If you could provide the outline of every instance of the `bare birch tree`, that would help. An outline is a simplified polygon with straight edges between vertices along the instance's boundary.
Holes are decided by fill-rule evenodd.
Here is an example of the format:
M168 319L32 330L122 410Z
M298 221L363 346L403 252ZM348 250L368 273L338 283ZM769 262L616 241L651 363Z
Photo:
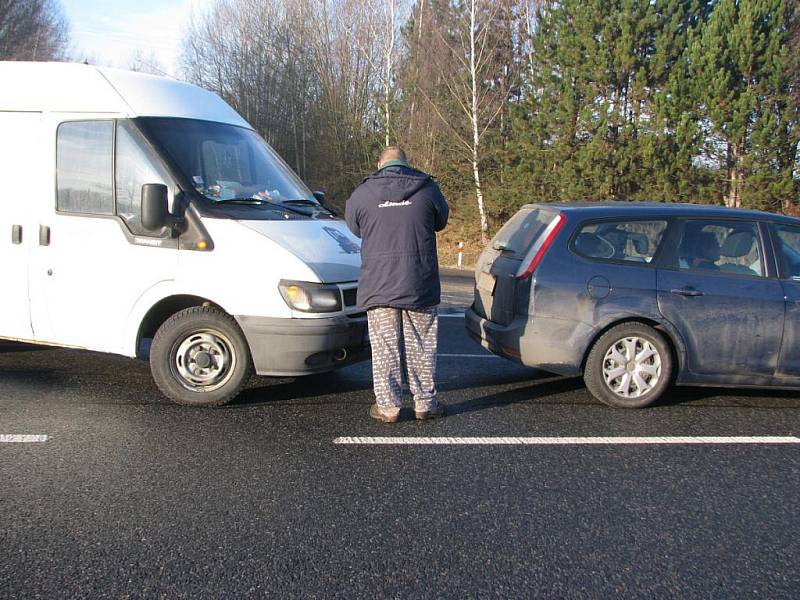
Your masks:
M483 139L505 107L512 79L496 56L503 39L494 28L496 18L502 9L510 7L511 1L467 0L449 7L455 13L451 27L441 17L433 29L446 53L436 53L431 57L437 68L437 80L445 92L444 97L457 108L455 113L442 104L442 96L435 97L427 93L426 98L434 111L454 135L470 161L475 196L479 218L481 243L487 244L489 230L481 168ZM459 113L467 128L452 120Z
M66 60L69 49L69 25L57 0L0 0L0 60L16 60L37 61Z
M407 8L408 3L402 0L359 0L363 11L360 21L362 32L366 28L366 35L351 30L354 43L369 61L378 78L382 94L382 108L384 139L384 146L390 146L393 136L393 106L395 97L396 81L395 74L398 50L399 27Z

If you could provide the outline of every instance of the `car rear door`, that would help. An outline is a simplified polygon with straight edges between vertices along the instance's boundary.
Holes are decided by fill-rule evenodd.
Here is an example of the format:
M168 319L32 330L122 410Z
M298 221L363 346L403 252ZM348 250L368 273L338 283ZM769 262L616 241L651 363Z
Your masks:
M688 370L692 373L706 375L772 376L776 370L783 332L784 312L783 287L767 268L764 250L766 231L755 221L717 219L679 219L669 258L663 261L657 275L659 311L679 331L686 345Z
M785 312L784 333L782 341L777 376L781 379L789 378L794 379L800 378L800 330L800 226L795 226L783 224L774 224L770 226L774 248L778 264L779 275L785 298Z

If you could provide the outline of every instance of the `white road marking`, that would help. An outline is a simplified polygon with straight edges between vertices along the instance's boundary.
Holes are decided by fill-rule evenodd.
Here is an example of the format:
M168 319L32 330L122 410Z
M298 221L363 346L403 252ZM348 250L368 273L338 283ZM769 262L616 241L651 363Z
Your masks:
M503 358L493 354L463 354L441 353L437 353L437 357L452 357L475 358Z
M334 440L334 444L379 445L618 445L687 444L691 445L702 444L800 444L800 438L792 436L658 436L654 437L339 437Z
M45 442L49 439L47 435L38 435L16 434L0 434L0 443L38 443Z

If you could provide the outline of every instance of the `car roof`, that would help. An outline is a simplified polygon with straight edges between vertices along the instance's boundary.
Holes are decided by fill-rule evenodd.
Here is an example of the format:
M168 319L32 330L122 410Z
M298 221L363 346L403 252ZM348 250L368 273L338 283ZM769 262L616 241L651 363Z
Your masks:
M552 203L527 204L524 208L538 208L562 212L568 215L572 213L577 215L600 218L622 216L652 216L710 218L743 218L766 221L778 222L795 225L800 225L800 219L783 215L762 211L746 209L737 209L716 205L681 203L626 201L604 201L600 202Z

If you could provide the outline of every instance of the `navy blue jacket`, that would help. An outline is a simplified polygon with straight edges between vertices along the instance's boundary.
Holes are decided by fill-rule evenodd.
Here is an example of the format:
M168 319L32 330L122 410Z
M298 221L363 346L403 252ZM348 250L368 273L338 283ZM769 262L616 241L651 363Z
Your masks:
M359 308L387 307L415 310L440 304L440 285L435 232L443 230L447 223L449 207L437 184L429 175L406 166L395 165L386 167L367 177L352 194L346 205L346 221L351 231L362 240L361 256L362 264L357 297Z

